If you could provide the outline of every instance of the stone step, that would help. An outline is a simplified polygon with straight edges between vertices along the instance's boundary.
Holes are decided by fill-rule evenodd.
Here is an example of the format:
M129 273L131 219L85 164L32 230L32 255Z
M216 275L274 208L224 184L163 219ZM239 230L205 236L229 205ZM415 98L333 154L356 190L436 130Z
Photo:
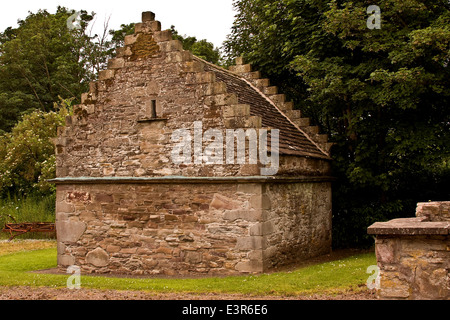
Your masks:
M309 126L305 127L302 127L302 131L303 130L308 134L312 136L318 135L319 131L319 127L317 126Z
M263 87L268 87L270 84L270 80L268 79L258 79L256 80L255 81L255 85L258 89L262 91L265 88Z
M263 92L264 94L269 95L274 95L278 94L278 87L276 86L271 86L269 87L264 87Z
M308 118L300 118L294 121L296 124L298 126L303 130L304 127L308 127L310 124L310 119Z
M291 110L293 110L294 106L294 103L291 101L288 102L280 103L278 106L279 109L284 112Z
M328 141L328 135L326 134L318 134L314 136L314 140L321 144L326 144Z
M120 57L118 58L113 58L108 60L107 68L110 69L119 69L124 67L125 66L125 62L124 58Z
M167 52L178 51L182 51L183 49L183 47L181 41L177 40L168 40L170 41L166 41L159 44L161 51Z
M261 75L262 74L258 71L254 71L249 73L249 78L253 80L255 80L260 79Z
M292 121L294 122L299 119L301 118L301 114L300 110L286 110L285 113L288 118Z
M188 61L192 61L193 59L193 55L190 51L184 50L180 50L182 51L178 51L168 52L166 58L166 62L171 63L175 63Z
M280 105L284 103L286 98L285 94L276 94L274 95L268 95L268 96L278 107L279 103Z
M253 70L251 70L251 66L250 64L246 64L244 65L239 65L231 66L230 65L229 70L235 73L241 74L244 73L249 73Z
M153 33L154 40L157 42L165 42L173 40L173 38L171 30L164 30L162 31L157 31Z

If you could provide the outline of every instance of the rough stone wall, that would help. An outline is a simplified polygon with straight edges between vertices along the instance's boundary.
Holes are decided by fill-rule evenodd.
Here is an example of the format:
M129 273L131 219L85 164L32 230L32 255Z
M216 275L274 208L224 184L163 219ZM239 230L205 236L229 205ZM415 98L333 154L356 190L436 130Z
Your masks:
M83 272L109 273L182 275L191 274L234 274L240 272L240 265L255 248L250 236L261 220L260 201L261 197L260 186L249 184L205 184L185 185L159 184L141 185L125 184L121 185L95 184L91 185L77 185L59 186L57 193L57 217L59 238L58 255L58 262L61 266L78 265L82 267Z
M204 165L204 163L176 164L171 160L171 153L177 143L171 140L174 131L182 128L190 130L191 136L194 132L194 121L201 121L203 133L210 128L222 130L225 136L225 129L271 129L262 127L261 117L250 115L249 105L239 103L236 94L228 93L226 84L217 80L214 71L205 71L206 65L199 60L194 58L191 52L183 50L181 42L173 39L170 30L161 31L161 24L151 16L143 16L144 22L136 25L135 34L126 36L124 48L117 48L117 57L108 61L108 69L100 72L98 81L92 82L88 93L83 94L81 104L74 107L74 115L66 118L66 125L58 129L58 137L55 142L57 158L56 163L57 177L149 177L174 175L185 176L244 176L259 175L261 164L250 164L247 157L245 164L224 164ZM288 174L304 174L314 162L320 162L322 167L329 166L329 160L311 159L295 167L290 166ZM156 102L156 118L151 117L152 101ZM204 138L203 147L211 143ZM279 174L283 174L283 160ZM329 168L318 173L323 175Z
M331 188L330 183L293 183L289 184L269 184L265 189L265 195L270 205L264 225L266 238L266 245L263 255L265 267L270 269L329 253L331 249L331 212Z
M450 237L437 235L429 236L424 235L422 236L401 236L397 237L381 236L377 236L376 243L377 262L380 268L380 288L377 295L384 299L450 299L450 280L449 276L450 266Z
M425 202L417 204L416 213L416 217L424 217L428 221L445 221L450 222L450 201L444 201L440 202Z
M304 258L328 252L330 245L330 183L316 182L316 178L329 181L330 165L329 160L295 156L281 156L278 176L290 178L304 177L293 183L278 183L239 181L220 183L206 181L206 177L259 177L261 164L222 164L207 165L203 163L175 164L170 157L175 144L172 138L173 131L183 128L194 131L194 122L201 120L203 133L209 128L222 129L261 128L261 117L250 115L248 105L238 103L237 95L228 93L224 83L216 80L215 72L204 71L204 65L189 52L183 50L180 42L172 39L170 31L161 31L161 26L152 13L144 13L142 23L137 24L135 34L125 37L125 47L117 49L117 58L109 60L108 69L100 72L98 81L91 83L89 92L82 96L82 103L74 107L74 115L66 118L66 126L58 129L58 137L55 142L57 157L57 183L56 222L58 238L58 264L62 267L77 265L86 273L158 274L171 275L208 274L238 274L244 272L259 272ZM205 181L174 183L166 180L157 181L126 182L114 179L120 179L169 177L201 178ZM153 100L156 104L156 118L152 117ZM65 178L79 181L63 182Z
M58 264L63 267L79 265L85 273L102 273L184 275L195 274L218 275L261 272L304 259L329 252L331 237L329 187L320 183L280 184L235 183L223 184L123 184L59 185L57 192Z
M445 202L439 202L417 203L416 218L395 219L388 222L379 222L369 227L369 234L376 234L376 253L378 265L380 269L380 287L378 291L379 297L383 299L450 299L450 221L449 217L450 201Z
M83 95L81 105L75 106L73 116L67 118L65 127L60 128L56 142L57 152L57 177L144 176L165 176L170 175L201 176L248 175L259 174L258 165L247 164L241 165L223 165L207 166L202 164L176 165L170 158L175 142L171 141L171 136L175 129L187 128L193 131L194 121L202 121L204 131L210 128L233 128L227 113L228 109L239 110L232 115L239 118L239 128L261 128L261 122L258 117L250 116L246 107L238 104L236 95L226 93L226 87L221 83L216 81L214 73L204 71L204 66L193 58L191 53L182 49L181 42L172 39L170 31L160 31L160 24L156 21L146 21L136 26L136 34L125 37L125 47L117 49L117 58L109 60L108 69L100 72L98 81L91 83L89 92ZM150 119L152 99L156 101L156 114L158 119Z

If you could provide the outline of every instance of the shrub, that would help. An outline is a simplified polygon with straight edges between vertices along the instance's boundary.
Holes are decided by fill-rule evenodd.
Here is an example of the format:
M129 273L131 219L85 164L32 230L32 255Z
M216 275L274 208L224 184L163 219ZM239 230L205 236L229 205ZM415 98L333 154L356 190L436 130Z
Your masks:
M0 136L0 194L3 198L9 194L18 194L22 195L37 194L46 195L50 194L54 191L54 187L45 180L55 177L55 151L53 141L57 134L57 128L64 125L66 116L70 114L70 108L71 100L62 100L60 104L55 104L55 107L58 111L45 112L37 110L23 116L22 120L16 124L10 133L6 133Z

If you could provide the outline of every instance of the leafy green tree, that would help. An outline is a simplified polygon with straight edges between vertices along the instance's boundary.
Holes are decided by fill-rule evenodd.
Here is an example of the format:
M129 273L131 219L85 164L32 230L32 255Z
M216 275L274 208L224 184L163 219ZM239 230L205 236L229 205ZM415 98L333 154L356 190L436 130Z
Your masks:
M341 1L295 0L270 1L242 0L234 2L238 13L232 32L225 47L228 57L242 55L290 95L306 116L311 117L336 144L332 150L334 174L339 178L333 189L334 200L333 221L335 246L372 244L371 240L366 234L366 228L375 221L414 215L415 202L433 200L448 200L448 182L450 175L450 115L449 111L450 99L449 65L450 55L450 16L448 1L404 0L389 0L373 2L361 1L345 2ZM381 29L369 29L367 8L372 3L381 8Z
M53 109L53 102L58 101L58 97L79 99L82 93L87 90L89 82L96 77L98 70L104 67L106 54L99 49L99 36L87 36L88 23L93 19L95 13L89 14L85 11L80 11L80 28L68 29L67 20L76 12L63 7L58 7L55 14L51 14L44 10L40 10L36 13L30 13L25 20L19 20L19 26L15 29L10 27L0 34L0 130L9 131L15 124L24 112L37 109L44 111L49 111Z
M221 56L220 52L218 48L214 48L213 44L205 39L198 41L196 37L186 36L181 36L175 28L174 26L171 26L171 30L172 32L173 38L181 41L183 45L183 49L191 51L194 55L207 61L211 63L219 65L221 61Z

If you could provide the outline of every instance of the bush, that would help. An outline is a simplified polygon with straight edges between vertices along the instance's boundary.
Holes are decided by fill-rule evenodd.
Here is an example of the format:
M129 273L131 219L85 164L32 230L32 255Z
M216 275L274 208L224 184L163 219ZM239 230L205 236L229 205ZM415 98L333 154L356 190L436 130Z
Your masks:
M48 183L47 180L55 177L56 172L55 165L55 151L53 141L57 134L57 127L65 125L65 117L70 114L70 108L71 100L63 100L59 105L55 104L56 112L52 111L47 113L38 110L23 116L22 120L14 127L10 133L6 133L0 136L0 194L3 198L9 194L18 194L26 196L32 194L48 195L54 192L54 186Z

